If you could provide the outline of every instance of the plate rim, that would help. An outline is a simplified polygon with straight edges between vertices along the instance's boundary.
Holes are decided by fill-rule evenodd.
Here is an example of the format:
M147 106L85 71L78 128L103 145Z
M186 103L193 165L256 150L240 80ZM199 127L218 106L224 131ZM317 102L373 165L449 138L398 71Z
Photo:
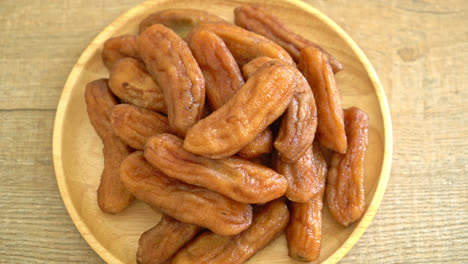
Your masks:
M83 64L94 54L95 47L101 44L103 38L109 34L110 29L133 18L130 14L137 13L149 5L152 6L167 0L147 0L126 11L110 24L105 27L91 42L81 54L68 76L61 94L58 105L54 122L52 147L54 167L57 182L62 199L69 214L75 226L91 248L105 261L109 263L124 263L108 251L96 238L91 232L78 213L70 198L69 192L65 180L65 174L62 162L63 120L67 111L72 89L81 71L80 67L76 67ZM281 0L297 6L298 6L307 12L313 14L315 18L328 25L338 34L355 53L361 61L371 81L378 99L384 126L384 150L382 166L378 183L374 196L367 208L363 216L354 230L342 245L330 256L321 263L329 264L336 263L344 257L357 242L370 224L376 213L383 199L390 176L393 147L393 142L391 118L387 99L384 90L376 73L374 68L365 54L348 34L337 24L331 19L323 13L310 5L299 0Z

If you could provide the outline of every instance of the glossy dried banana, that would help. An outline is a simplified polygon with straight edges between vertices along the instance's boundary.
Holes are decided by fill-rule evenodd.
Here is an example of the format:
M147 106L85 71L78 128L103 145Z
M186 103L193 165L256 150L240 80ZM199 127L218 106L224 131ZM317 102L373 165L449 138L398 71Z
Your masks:
M183 223L169 216L163 215L160 221L157 225L143 233L138 241L137 262L139 264L162 264L169 260L176 252L193 238L202 229L196 225Z
M238 65L222 39L212 32L208 31L200 30L191 35L187 41L204 75L206 84L206 96L212 110L217 110L227 102L244 84L244 80L242 76ZM272 139L273 139L271 130L268 128L262 132L249 144L239 151L238 156L249 159L254 158L262 154L271 152Z
M237 26L223 23L206 23L194 28L188 37L192 34L199 30L211 31L217 35L223 40L237 62L241 66L247 63L251 60L257 57L265 56L278 59L287 64L294 65L295 64L289 53L276 43L260 35Z
M296 34L287 28L285 24L276 17L258 5L245 5L234 9L235 20L235 24L244 28L250 31L252 31L264 36L267 38L272 40L280 45L289 52L296 62L299 61L300 53L301 49L307 46L312 46L319 49L324 53L325 53L335 73L343 69L343 67L339 61L318 45Z
M303 75L297 70L295 70L298 80L296 90L292 99L285 113L282 118L281 123L277 137L274 143L275 148L278 152L283 160L290 163L298 160L312 144L314 139L317 125L317 113L314 98L311 89ZM254 74L260 67L269 61L276 61L267 57L258 57L243 66L243 73L247 78Z
M217 263L224 264L240 264L245 262L263 248L280 235L286 227L289 219L289 212L287 207L281 200L275 200L261 207L255 214L251 227L239 234L231 237L217 235L210 232L206 232L197 237L184 248L177 253L172 260L172 264L199 263L208 263L213 264Z
M183 140L173 135L167 134L160 134L153 137L146 143L144 155L150 164L159 169L168 176L195 185L220 193L234 200L245 203L264 203L280 197L284 194L287 186L287 182L283 175L278 174L274 170L247 160L234 157L216 160L196 155L186 151L182 148Z
M140 33L147 29L149 27L155 24L162 24L167 27L171 29L178 34L181 38L185 38L188 33L194 27L200 24L205 23L227 23L226 21L217 16L207 12L195 9L184 9L167 9L160 11L154 13L150 15L141 22L139 27Z
M184 183L180 181L166 176L160 171L149 164L145 159L142 152L138 151L128 156L122 163L120 170L120 177L125 187L139 199L151 206L159 208L164 213L182 222L198 225L207 228L216 233L225 236L237 234L246 229L250 226L252 219L252 209L250 205L237 202L218 193L202 188Z
M201 120L189 129L186 136L183 147L190 152L212 158L222 158L230 156L236 153L250 142L262 131L282 114L288 105L295 91L297 83L297 77L292 66L276 62L269 62L255 73L245 84L227 103L207 117Z
M137 40L137 48L146 65L148 70L158 84L163 90L165 102L168 114L169 122L174 132L181 137L185 136L187 129L197 122L201 118L205 101L205 83L204 78L200 69L187 44L170 29L160 24L156 24L148 28L140 34Z
M287 162L294 162L303 156L314 140L318 123L317 120L317 114L315 102L311 89L303 75L299 71L295 71L298 76L298 81L295 93L285 113L282 118L278 134L273 145L283 160Z
M212 32L204 30L198 30L192 34L187 38L187 42L205 78L206 86L206 98L212 110L217 110L222 106L245 84L240 69L231 53L226 46L222 39Z
M305 203L299 203L293 202L290 204L291 218L286 230L289 255L293 258L302 261L311 261L316 260L320 255L322 227L322 219L323 197L315 196Z
M113 37L104 42L103 47L102 54L102 59L105 66L110 70L115 62L122 58L127 57L132 57L138 59L139 55L136 46L136 35L123 35L121 36Z
M318 49L313 47L307 47L301 50L300 61L298 66L304 75L312 89L317 107L317 115L318 119L317 132L317 136L321 144L328 148L340 153L346 153L347 141L344 127L342 103L340 93L336 85L335 79L330 65L327 60L326 55Z
M353 107L345 110L345 120L346 132L348 139L348 149L346 154L334 153L332 156L327 178L326 197L328 207L335 220L344 226L347 226L359 219L363 214L365 210L364 169L364 164L365 154L368 143L368 117L365 112L357 108Z
M281 158L277 156L275 160L275 170L279 173L285 176L288 182L288 186L285 195L290 201L299 202L304 203L310 200L314 195L314 185L318 183L316 183L316 169L313 154L312 147L310 147L303 156L295 162L289 163L284 162Z
M163 115L137 106L126 104L120 104L115 106L111 115L111 122L112 128L115 134L120 137L121 140L134 149L143 150L146 142L152 136L162 133L171 133L171 129L167 117Z
M328 169L328 165L326 159L322 150L319 143L315 141L312 148L313 150L314 163L316 168L316 177L314 180L315 184L314 185L314 196L322 196L322 198L325 191L325 188Z
M327 164L318 144L314 142L313 149L313 158L316 169L314 177L314 194L312 198L305 203L300 203L294 202L290 203L290 207L291 217L286 231L286 235L288 246L290 256L298 260L305 261L312 261L318 259L321 247L322 225L323 196L325 188L325 182L327 174Z
M137 106L164 113L167 113L167 109L164 102L164 95L162 89L155 82L151 76L147 71L144 64L133 58L123 58L114 63L110 73L109 82L109 86L113 93L123 101Z
M132 194L126 190L119 178L119 167L124 158L130 153L130 149L114 134L111 126L110 119L111 113L117 102L115 98L109 89L107 83L107 79L99 79L87 84L85 91L85 97L88 113L91 123L102 140L104 145L103 151L104 155L104 166L97 194L97 198L98 204L102 211L114 214L120 212L130 205L134 198Z

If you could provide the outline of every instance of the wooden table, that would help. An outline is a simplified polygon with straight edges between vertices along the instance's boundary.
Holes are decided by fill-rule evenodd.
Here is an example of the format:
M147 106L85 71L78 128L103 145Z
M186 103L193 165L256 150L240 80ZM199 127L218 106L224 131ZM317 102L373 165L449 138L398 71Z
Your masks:
M462 0L440 1L378 1L362 0L354 1L338 0L322 1L308 0L310 4L324 12L341 26L354 39L367 55L377 71L387 94L393 120L394 146L392 173L383 202L372 224L357 244L340 263L468 263L468 86L468 2ZM1 0L0 5L0 121L0 166L0 263L99 263L103 262L86 243L74 226L64 206L56 183L52 158L52 133L56 107L64 84L71 68L87 45L101 30L129 8L137 4L138 0L104 1Z

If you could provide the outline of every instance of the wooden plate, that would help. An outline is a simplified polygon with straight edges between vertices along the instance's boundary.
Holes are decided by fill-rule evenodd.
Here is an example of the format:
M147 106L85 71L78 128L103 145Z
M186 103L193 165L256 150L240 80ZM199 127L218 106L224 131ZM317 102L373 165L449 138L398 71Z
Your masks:
M102 42L113 36L136 33L140 21L152 12L168 8L192 8L207 10L233 22L233 9L244 1L160 0L145 2L127 12L102 31L87 48L74 67L66 83L58 106L53 137L53 152L56 175L61 194L69 214L80 232L94 250L108 263L134 263L138 239L141 233L158 223L160 215L138 200L123 212L117 215L111 215L101 212L96 203L96 192L103 167L102 143L90 123L87 115L84 97L85 84L100 77L108 77L108 73L101 60ZM341 259L358 240L370 223L380 204L389 178L392 147L391 125L388 107L383 89L373 68L364 54L347 34L331 20L317 10L299 1L290 0L286 1L249 1L260 3L288 24L291 29L320 44L341 61L345 69L336 76L338 85L342 94L344 106L357 106L365 110L370 117L369 146L366 159L365 177L365 188L367 207L366 213L360 221L347 228L342 227L335 222L325 207L324 212L322 246L321 255L317 263L335 263ZM288 256L284 234L252 258L248 263L297 263Z

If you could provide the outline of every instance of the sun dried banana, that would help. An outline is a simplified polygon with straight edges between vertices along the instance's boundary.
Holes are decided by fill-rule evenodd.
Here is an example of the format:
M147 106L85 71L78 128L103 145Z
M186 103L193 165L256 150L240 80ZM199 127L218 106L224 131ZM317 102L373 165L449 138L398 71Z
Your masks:
M201 71L186 42L184 41L171 30L159 23L148 28L140 34L137 40L137 48L146 65L148 70L158 84L163 90L165 102L168 114L169 122L174 132L181 137L185 136L187 129L197 122L201 118L205 101L205 82Z
M283 160L290 163L298 160L312 144L314 139L317 125L317 116L315 102L311 89L303 75L298 70L294 70L299 80L293 97L285 113L282 118L278 134L275 140L274 145L280 156ZM252 75L263 65L269 61L276 61L267 57L258 57L243 66L243 72L247 79Z
M181 181L169 177L165 175L159 170L150 165L145 159L142 152L137 151L126 158L122 163L120 170L120 177L125 187L139 199L151 206L159 208L162 212L182 222L194 224L207 228L216 233L222 235L235 235L246 229L250 226L252 219L252 209L250 205L237 202L218 193L192 185L187 184Z
M187 41L204 75L206 84L206 94L207 100L212 110L217 110L227 102L244 84L244 80L242 76L238 65L222 39L212 32L208 31L200 30L191 35ZM249 159L254 158L262 154L271 152L272 139L273 139L271 130L268 128L262 132L251 142L245 147L239 151L238 156Z
M312 146L307 150L302 157L295 162L291 163L287 163L283 161L280 157L276 157L275 162L275 170L279 173L285 176L288 182L288 186L285 195L290 201L299 202L304 203L311 199L314 195L314 185L318 183L316 183L316 169L313 155Z
M296 34L287 28L284 23L263 8L257 5L245 5L234 9L235 20L235 24L244 28L250 31L253 31L270 39L277 43L287 50L294 60L299 61L300 53L301 49L307 46L312 46L319 49L325 53L335 73L343 69L343 67L339 61L318 45Z
M195 225L183 223L173 218L166 215L163 215L160 221L157 225L143 233L138 241L137 262L139 264L162 264L169 260L176 252L193 238L201 229L201 228Z
M295 91L297 83L297 76L293 67L282 63L274 62L269 62L256 72L229 101L220 108L207 117L201 120L189 129L185 138L183 148L190 152L212 158L222 158L230 156L236 153L250 142L262 131L282 114L288 105Z
M302 49L298 67L304 75L312 89L317 107L317 115L318 119L317 132L317 136L321 144L328 148L340 153L346 153L346 148L347 144L346 135L344 127L342 103L340 93L336 85L335 79L330 65L327 60L326 55L318 49L313 47L307 47Z
M139 61L133 58L124 58L117 61L113 66L110 72L109 82L109 86L113 93L123 101L137 106L164 113L167 113L167 109L164 100L164 95L162 89L155 82L151 76L146 70L145 65Z
M147 141L145 148L145 157L151 165L159 169L168 176L195 185L220 193L234 200L245 203L264 203L280 197L284 194L287 186L287 182L283 175L278 174L274 170L247 160L234 157L216 160L196 155L186 151L182 148L183 140L173 135L167 134L158 134Z
M247 63L251 60L257 57L265 56L278 59L287 64L294 65L295 64L289 53L276 43L260 35L237 26L223 23L206 23L194 28L188 37L192 34L199 30L211 31L217 35L223 40L237 62L241 66Z
M230 52L221 38L211 31L200 30L190 35L190 37L186 40L197 62L205 77L207 100L212 110L217 110L227 102L245 83L238 65Z
M352 107L345 110L345 120L346 132L348 140L348 148L346 154L334 153L332 156L327 178L326 197L328 207L335 220L344 226L347 226L359 219L363 214L365 210L364 169L364 164L365 154L368 143L368 117L365 112L355 107Z
M111 112L117 103L116 99L108 88L107 79L99 79L87 84L85 91L85 97L88 113L91 123L102 140L104 145L103 151L104 155L104 169L102 173L97 195L98 204L102 211L114 214L120 212L130 205L134 198L132 194L126 190L119 178L119 168L122 161L131 151L113 132L110 121Z
M210 232L205 232L197 237L184 248L177 253L172 260L172 264L199 263L208 263L213 264L217 263L224 264L240 264L245 262L263 248L280 235L286 227L289 219L289 212L287 207L281 200L275 200L259 208L254 217L251 227L239 234L231 237L214 234Z
M291 216L286 232L286 236L288 244L289 254L292 257L298 260L305 261L312 261L318 259L321 247L322 225L323 196L325 188L325 182L327 174L327 164L318 144L314 142L313 149L313 159L316 170L313 176L313 184L314 194L310 200L305 203L290 202L290 208Z
M143 150L146 142L152 136L162 133L171 133L171 129L167 117L163 115L137 106L126 104L120 104L115 106L111 115L111 123L114 133L129 146L138 150Z

